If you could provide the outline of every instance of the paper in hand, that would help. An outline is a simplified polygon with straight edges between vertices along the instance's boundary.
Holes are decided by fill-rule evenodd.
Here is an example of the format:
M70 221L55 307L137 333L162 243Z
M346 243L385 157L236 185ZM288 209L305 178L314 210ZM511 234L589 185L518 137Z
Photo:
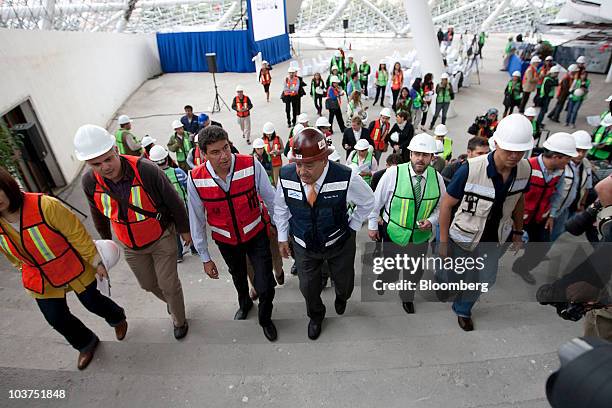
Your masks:
M111 284L110 286L110 281L106 278L101 278L97 276L96 275L97 284L97 288L100 292L103 295L109 297L111 296L110 290Z

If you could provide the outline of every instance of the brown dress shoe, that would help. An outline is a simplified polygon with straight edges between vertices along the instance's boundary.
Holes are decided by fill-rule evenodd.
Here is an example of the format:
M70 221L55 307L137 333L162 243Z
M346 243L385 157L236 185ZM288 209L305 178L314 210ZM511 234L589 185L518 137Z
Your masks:
M117 340L122 341L125 337L128 329L128 325L127 320L123 320L118 326L114 327Z
M458 323L461 328L466 332L475 330L474 329L473 322L471 318L467 318L459 316L458 317Z
M97 337L91 350L87 352L82 353L84 352L79 353L78 361L77 362L77 366L79 370L84 370L89 364L93 359L95 352L96 349L99 343L99 339Z

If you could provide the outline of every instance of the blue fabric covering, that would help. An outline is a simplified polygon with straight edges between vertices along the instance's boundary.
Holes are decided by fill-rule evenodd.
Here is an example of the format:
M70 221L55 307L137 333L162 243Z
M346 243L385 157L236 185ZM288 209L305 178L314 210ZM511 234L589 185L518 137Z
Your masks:
M516 55L512 55L509 60L507 70L509 76L511 76L514 71L519 71L522 75L526 69L526 65L525 67L523 67L523 63L521 59Z
M290 51L289 36L286 34L280 36L274 37L264 40L255 43L256 50L255 55L258 51L262 53L262 58L267 61L272 65L291 59Z

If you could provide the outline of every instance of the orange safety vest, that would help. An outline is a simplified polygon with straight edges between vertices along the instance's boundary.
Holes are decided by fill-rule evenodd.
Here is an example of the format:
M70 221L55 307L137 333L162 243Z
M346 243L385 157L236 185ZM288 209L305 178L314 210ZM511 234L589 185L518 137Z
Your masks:
M268 69L266 69L264 70L266 71L262 70L260 72L261 83L264 85L266 85L271 83L271 77L270 73Z
M194 155L193 162L195 166L197 166L201 165L203 161L202 161L201 157L200 150L199 146L196 143L196 146L194 148Z
M42 194L36 193L24 193L24 199L21 211L20 228L19 234L24 253L17 249L16 245L0 224L0 248L5 252L22 261L22 281L25 288L42 295L44 291L43 276L53 287L62 287L78 277L85 271L85 265L80 255L65 236L48 224L45 220L41 205Z
M379 118L375 123L374 127L370 135L370 137L374 144L374 148L377 150L384 151L386 143L386 137L390 126L385 126L384 130L381 134L381 122Z
M246 117L250 115L250 111L249 110L243 111L240 110L248 107L248 98L245 94L241 102L238 96L235 97L235 99L237 110L237 116L240 117Z
M401 71L395 75L395 72L392 76L392 84L391 89L396 90L400 90L403 83L403 72Z
M275 136L272 140L267 137L263 138L265 145L266 150L269 154L273 150L281 150L282 147L279 136ZM278 155L271 158L271 162L273 167L278 167L282 166L282 156Z
M551 206L551 198L555 191L557 183L562 175L555 176L547 183L546 183L537 157L533 157L528 160L532 168L529 189L524 198L524 222L527 224L533 221L540 223L546 220L550 212Z
M116 236L126 246L131 249L141 249L157 241L165 231L160 222L161 216L158 212L152 200L145 190L144 186L137 168L138 158L131 156L120 155L132 169L135 175L131 183L131 190L128 203L121 203L127 206L127 219L122 215L120 203L109 194L110 190L101 176L95 172L96 183L93 198L97 208L103 215L110 219Z
M531 65L529 65L523 77L522 82L522 84L524 87L527 81L527 71L531 70L532 72L533 70L533 77L537 77L537 69L535 68Z
M290 77L286 77L285 80L287 87L290 89L297 86L298 82L298 78L296 77L294 77L291 81L290 83L289 78ZM286 95L293 96L295 96L299 93L296 91L287 91L283 93Z
M234 170L231 179L229 191L225 192L216 182L205 165L197 167L191 171L192 180L197 190L207 215L207 221L210 227L212 238L216 241L232 245L236 245L247 242L256 236L264 227L261 204L256 190L254 157L250 155L235 154Z

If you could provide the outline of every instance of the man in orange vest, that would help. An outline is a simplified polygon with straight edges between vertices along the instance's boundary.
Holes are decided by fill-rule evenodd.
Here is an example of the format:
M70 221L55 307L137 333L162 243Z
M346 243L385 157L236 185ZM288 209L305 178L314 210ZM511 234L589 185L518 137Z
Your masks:
M244 94L244 88L239 84L236 88L236 92L237 94L232 103L232 109L237 112L237 120L239 124L243 134L243 138L246 138L247 144L251 145L250 144L250 136L251 126L250 115L250 111L253 107L252 103L249 97Z
M522 113L524 112L529 99L532 92L536 91L536 87L538 82L538 71L537 66L541 63L541 59L536 55L531 58L530 63L523 76L522 82L523 94L521 102L519 108L519 112Z
M119 154L113 139L104 128L93 125L83 125L77 131L74 139L75 153L78 160L86 162L90 168L82 177L82 187L88 200L95 228L103 239L112 239L111 226L116 238L123 244L126 261L143 289L152 293L167 304L167 309L173 320L175 339L181 339L187 334L188 326L186 319L183 293L176 266L177 252L176 232L180 234L187 247L191 241L185 206L173 185L158 166L149 160Z
M202 164L190 172L188 183L189 218L195 246L203 263L204 272L212 279L219 279L218 270L209 253L206 227L207 223L211 231L211 237L216 243L227 265L238 295L239 308L233 320L245 320L253 304L249 294L246 260L248 256L254 271L254 286L259 298L259 322L267 339L274 342L277 338L276 328L271 319L276 284L273 273L272 258L261 199L272 217L275 192L262 165L251 155L232 154L227 133L221 127L210 126L199 133L199 145L205 160Z
M387 140L390 129L390 118L392 115L391 109L387 108L383 108L380 113L379 118L371 122L370 123L368 129L369 135L374 147L374 154L377 161L379 161L382 154L387 148Z
M568 133L559 132L551 135L543 144L545 152L536 157L529 158L529 162L532 168L529 191L525 194L524 215L524 230L528 233L530 243L539 242L550 243L555 221L555 217L551 215L551 208L558 205L558 201L562 198L562 193L564 185L564 170L572 158L578 156L575 139ZM530 271L537 266L548 251L548 246L528 244L522 257L515 260L512 270L520 276L526 282L533 285L537 282Z
M123 308L117 305L114 301L100 293L97 288L96 275L108 278L107 269L113 266L110 259L100 257L96 245L79 219L56 199L42 194L22 192L17 182L6 169L0 166L0 250L14 266L20 270L23 285L30 296L35 299L38 306L48 323L68 341L79 353L77 364L79 370L86 368L93 358L99 340L97 336L70 312L66 300L67 293L73 291L87 310L105 319L115 330L116 339L121 340L126 336L128 326Z

